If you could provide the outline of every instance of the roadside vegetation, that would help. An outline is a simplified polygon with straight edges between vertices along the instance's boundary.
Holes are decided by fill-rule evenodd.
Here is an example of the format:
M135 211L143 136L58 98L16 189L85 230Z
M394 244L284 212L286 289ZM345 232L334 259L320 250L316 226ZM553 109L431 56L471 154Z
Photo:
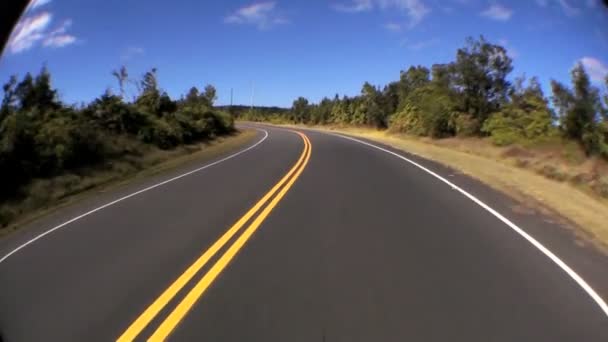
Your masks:
M297 98L290 109L273 111L255 109L236 113L237 119L297 124L366 127L390 133L429 138L435 141L450 139L488 142L496 146L511 147L509 154L516 158L519 167L528 167L552 179L586 185L596 194L608 199L608 177L606 173L608 156L608 94L591 84L589 76L580 63L571 70L572 85L568 86L551 80L552 96L545 96L537 78L515 77L513 81L508 80L513 68L511 59L504 48L480 38L467 38L465 46L457 51L455 61L445 64L433 64L430 69L424 66L412 66L400 73L400 79L381 88L365 82L359 96L326 98L317 103L311 103L304 97ZM572 167L584 163L584 167Z
M20 81L15 75L3 86L3 97L0 110L0 231L15 219L68 196L161 162L169 157L198 150L202 142L209 142L220 136L235 132L232 116L215 108L216 90L209 84L201 93L195 86L181 99L173 100L158 86L156 69L151 69L138 80L131 80L125 67L112 72L118 83L119 93L115 94L108 90L88 104L70 105L61 102L56 89L52 87L50 72L44 67L37 75L26 74ZM126 99L127 88L135 88L135 94L131 100Z
M311 103L304 97L297 98L290 109L279 111L252 110L236 113L238 119L285 124L303 124L328 128L380 141L451 166L479 179L535 208L546 207L569 219L602 244L608 247L608 225L605 220L608 204L608 78L601 87L594 86L582 65L577 63L571 71L571 85L551 81L551 95L544 94L537 78L511 77L513 62L504 48L480 38L468 38L464 47L457 50L454 61L446 64L435 64L430 67L412 66L400 73L398 80L381 87L364 82L360 96L324 98L318 103Z

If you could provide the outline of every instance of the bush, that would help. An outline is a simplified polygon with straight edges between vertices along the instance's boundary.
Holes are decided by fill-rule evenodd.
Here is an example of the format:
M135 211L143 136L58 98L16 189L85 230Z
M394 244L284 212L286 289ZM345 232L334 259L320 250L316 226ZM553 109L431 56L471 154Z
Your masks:
M512 95L512 102L508 103L499 111L492 114L485 122L482 127L482 131L490 136L493 142L498 145L507 145L515 143L521 143L526 144L544 140L556 134L556 129L553 123L553 116L541 92L535 88L526 88L520 90Z
M453 110L454 105L448 95L430 86L427 86L413 91L401 111L389 118L389 128L394 131L406 132L412 134L436 138L440 138L454 135L455 131L452 119L454 115Z
M166 120L161 118L152 120L148 126L140 130L139 136L142 141L146 143L151 143L163 149L169 149L176 146L182 142L182 130L176 122L171 123Z

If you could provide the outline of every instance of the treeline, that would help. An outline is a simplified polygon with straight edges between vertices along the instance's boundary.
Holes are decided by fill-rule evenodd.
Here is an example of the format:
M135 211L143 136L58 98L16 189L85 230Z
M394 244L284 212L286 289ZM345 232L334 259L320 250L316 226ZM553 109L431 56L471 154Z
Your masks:
M417 135L438 138L457 136L489 136L496 144L505 145L516 143L527 144L561 137L574 140L580 143L588 155L602 155L608 158L608 95L601 96L599 89L591 85L588 75L581 64L577 64L571 72L572 82L571 88L552 80L552 96L548 97L544 95L537 78L520 77L509 83L508 78L513 69L512 62L504 47L491 43L482 37L478 39L468 38L464 47L457 50L455 61L445 64L436 64L429 68L422 66L413 66L401 72L399 80L380 88L365 82L359 96L326 98L314 105L302 97L295 100L289 112L276 112L265 116L258 113L253 119L265 120L278 118L295 123L364 125Z
M51 177L88 168L102 167L113 160L142 155L142 147L155 146L161 149L170 149L182 144L189 144L229 133L234 129L232 116L213 107L216 96L215 88L209 85L201 92L193 86L186 96L178 100L171 99L158 85L156 69L151 69L138 80L131 80L125 67L112 73L118 82L120 94L114 94L108 90L90 103L77 106L62 103L51 83L51 75L45 67L35 76L28 73L20 80L14 75L3 87L3 96L0 112L0 201L24 197L23 188L34 179ZM130 85L137 90L131 102L125 99L126 88Z
M226 111L234 116L244 118L246 117L252 120L259 117L261 119L276 114L280 115L289 113L289 108L283 108L275 106L258 106L234 105L232 106L228 105L215 107L220 110Z

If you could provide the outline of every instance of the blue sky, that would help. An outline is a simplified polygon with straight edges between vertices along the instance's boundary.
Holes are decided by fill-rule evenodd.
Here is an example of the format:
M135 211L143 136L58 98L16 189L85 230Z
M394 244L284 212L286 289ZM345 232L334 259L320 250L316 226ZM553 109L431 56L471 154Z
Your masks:
M217 86L220 104L229 104L230 88L234 88L234 103L249 104L252 83L255 87L254 104L289 106L296 96L304 96L313 101L336 94L358 95L364 81L380 86L399 78L399 70L418 64L428 66L453 60L457 48L463 46L465 37L483 35L490 41L504 45L514 60L514 76L522 74L539 77L546 90L550 79L568 82L570 70L576 61L582 61L596 82L608 73L608 11L599 0L353 0L199 1L195 0L151 1L100 0L96 1L64 0L34 0L16 28L0 62L0 81L5 82L12 73L21 76L28 71L37 72L44 63L49 67L62 100L69 103L91 100L109 87L117 89L111 71L125 64L133 77L140 76L146 69L157 67L161 87L174 97L178 97L195 84L200 90L207 83Z

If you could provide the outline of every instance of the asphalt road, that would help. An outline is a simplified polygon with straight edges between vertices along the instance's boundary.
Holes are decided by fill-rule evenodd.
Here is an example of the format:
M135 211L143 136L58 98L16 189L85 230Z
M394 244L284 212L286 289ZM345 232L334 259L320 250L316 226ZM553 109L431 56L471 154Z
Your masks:
M178 341L608 341L608 316L592 293L607 298L607 257L577 245L557 223L539 215L510 212L511 200L470 179L438 165L407 155L475 196L486 205L497 210L541 244L536 246L481 205L426 171L388 152L351 140L312 131L302 131L308 138L287 130L260 126L259 144L239 155L124 199L78 219L25 246L0 262L0 331L3 341L91 341L167 339ZM18 233L0 242L0 258L52 228L110 202L190 170L178 170L170 174L92 198L36 221ZM559 258L557 263L541 250L546 247ZM571 266L574 277L563 269Z

